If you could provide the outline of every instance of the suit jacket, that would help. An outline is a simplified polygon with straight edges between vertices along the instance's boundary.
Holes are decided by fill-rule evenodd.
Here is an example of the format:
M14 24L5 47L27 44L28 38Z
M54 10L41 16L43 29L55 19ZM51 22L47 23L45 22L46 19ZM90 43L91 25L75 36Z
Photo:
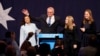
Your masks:
M35 18L37 17L33 17L29 16L31 17L33 21L37 21L40 22L41 29L40 27L41 31L41 33L57 33L57 30L58 26L62 25L63 26L63 24L61 22L60 18L58 16L54 16L55 18L55 22L50 26L48 25L46 21L47 17L47 15L42 15L42 16Z

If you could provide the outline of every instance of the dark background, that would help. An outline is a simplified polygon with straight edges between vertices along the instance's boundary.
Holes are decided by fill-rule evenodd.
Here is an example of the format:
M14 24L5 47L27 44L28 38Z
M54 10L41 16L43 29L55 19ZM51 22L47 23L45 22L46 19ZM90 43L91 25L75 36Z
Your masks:
M97 33L100 29L100 17L99 19L100 15L100 0L0 0L0 1L2 4L4 9L6 9L10 7L12 7L12 9L9 14L11 16L16 19L14 20L16 21L7 21L8 29L7 31L0 23L0 39L4 39L5 38L4 34L6 33L4 32L10 31L14 31L16 34L16 38L17 42L19 39L20 23L23 17L23 13L22 15L21 11L23 8L27 8L29 11L32 17L33 16L37 17L40 16L42 14L46 14L46 11L47 7L52 6L55 8L55 15L60 16L60 17L63 21L67 15L72 15L74 17L76 25L77 25L79 29L80 27L80 25L83 18L84 12L84 10L88 8L92 10L94 19L96 23L97 29Z

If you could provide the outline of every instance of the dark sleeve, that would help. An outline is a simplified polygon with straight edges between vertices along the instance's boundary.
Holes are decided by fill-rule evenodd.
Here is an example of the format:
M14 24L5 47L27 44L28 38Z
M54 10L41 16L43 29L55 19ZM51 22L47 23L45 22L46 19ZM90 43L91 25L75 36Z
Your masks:
M81 28L85 27L84 26L83 21L81 24Z
M84 28L84 25L82 20L82 24L81 22L80 28ZM82 34L85 33L80 30L80 31Z
M75 41L79 41L79 36L78 35L79 33L77 27L75 25L74 29L74 33Z
M96 32L96 26L94 21L91 25L90 23L90 28L88 29L86 29L85 33L95 34Z
M30 14L29 17L33 20L31 21L35 21L40 22L40 17L32 17Z

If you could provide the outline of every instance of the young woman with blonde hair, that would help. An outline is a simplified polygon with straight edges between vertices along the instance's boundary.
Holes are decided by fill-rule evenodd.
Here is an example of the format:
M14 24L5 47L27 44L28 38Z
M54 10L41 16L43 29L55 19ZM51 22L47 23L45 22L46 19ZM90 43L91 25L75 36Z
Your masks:
M65 54L67 54L69 56L73 56L73 54L72 54L74 50L72 49L77 48L78 37L77 34L78 33L77 30L76 25L75 25L73 16L67 16L65 20L65 26L63 31L64 35L64 46Z
M73 17L71 16L67 16L65 20L65 30L67 28L71 30L73 30L73 26L75 26Z
M86 9L84 12L84 16L81 27L80 29L83 34L82 35L82 45L83 47L88 45L88 36L91 34L95 34L96 32L96 26L92 15L92 11L90 9Z

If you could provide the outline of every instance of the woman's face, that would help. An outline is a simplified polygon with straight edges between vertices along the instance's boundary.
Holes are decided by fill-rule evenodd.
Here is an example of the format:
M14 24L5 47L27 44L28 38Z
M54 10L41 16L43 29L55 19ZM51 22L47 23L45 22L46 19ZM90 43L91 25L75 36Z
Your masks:
M84 16L85 19L88 20L89 20L90 15L89 12L85 11Z
M30 19L27 15L24 19L25 21L25 23L30 23Z

